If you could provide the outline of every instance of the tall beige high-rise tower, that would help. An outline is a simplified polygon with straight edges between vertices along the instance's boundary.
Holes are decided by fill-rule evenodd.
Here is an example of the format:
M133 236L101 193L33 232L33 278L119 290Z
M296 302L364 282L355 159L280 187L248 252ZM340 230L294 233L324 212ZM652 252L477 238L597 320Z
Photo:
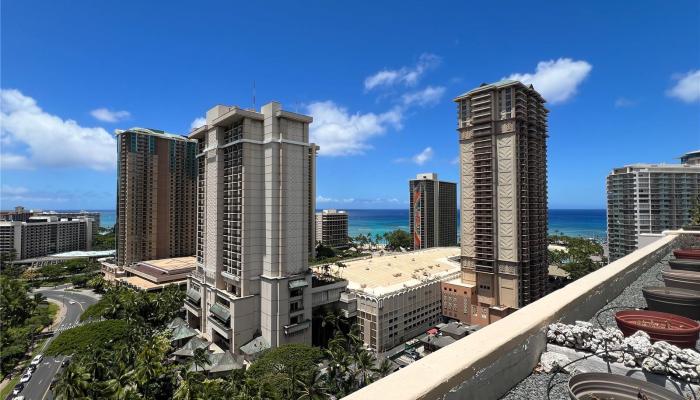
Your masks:
M308 264L314 202L312 198L316 146L309 142L309 127L312 117L284 111L279 103L273 102L263 106L260 112L225 106L216 106L207 112L206 125L193 131L189 137L198 140L197 269L189 279L185 308L190 326L199 329L221 347L235 352L250 353L288 343L311 343L311 272Z
M196 149L196 141L180 136L153 129L132 128L127 130L116 130L118 146L117 197L117 220L115 225L117 241L117 265L127 266L140 261L193 255L195 251Z
M547 170L546 162L547 110L544 106L545 101L534 88L517 81L506 80L491 84L484 84L456 98L458 106L458 127L460 147L461 183L461 248L462 282L473 286L477 292L474 298L481 323L491 322L491 314L503 315L509 309L521 307L542 297L545 293L548 266L547 257Z

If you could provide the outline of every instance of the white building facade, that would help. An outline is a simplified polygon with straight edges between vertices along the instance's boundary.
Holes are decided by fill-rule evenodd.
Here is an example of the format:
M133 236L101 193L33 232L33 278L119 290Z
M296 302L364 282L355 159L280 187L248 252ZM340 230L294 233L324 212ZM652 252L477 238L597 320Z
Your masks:
M263 106L260 112L225 106L216 106L207 112L206 125L193 131L189 137L198 140L197 226L196 247L197 268L188 281L187 299L185 305L190 326L199 329L215 343L235 352L254 339L272 348L287 343L311 343L311 275L308 264L312 224L308 221L313 217L311 187L315 186L311 153L315 157L315 145L309 143L309 125L312 121L311 117L284 111L279 103L273 102Z

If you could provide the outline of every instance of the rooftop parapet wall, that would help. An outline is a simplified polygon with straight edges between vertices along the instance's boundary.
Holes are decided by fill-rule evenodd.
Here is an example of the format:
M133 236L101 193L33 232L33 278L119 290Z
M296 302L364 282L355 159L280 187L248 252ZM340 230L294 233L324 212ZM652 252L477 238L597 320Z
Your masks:
M448 350L440 350L346 397L350 400L372 399L497 399L507 393L509 389L530 375L546 345L546 327L553 322L572 323L576 320L588 320L650 267L655 264L674 248L689 240L686 236L671 234L618 260L536 301L501 320L489 325L449 346Z

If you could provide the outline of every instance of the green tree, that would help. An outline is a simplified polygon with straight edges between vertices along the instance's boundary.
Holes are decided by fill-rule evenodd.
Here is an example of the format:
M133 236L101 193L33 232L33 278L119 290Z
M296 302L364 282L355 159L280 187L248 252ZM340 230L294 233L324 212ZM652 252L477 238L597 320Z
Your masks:
M694 225L700 225L700 194L698 194L695 199L694 202L694 206L691 212L691 223Z
M101 274L97 274L88 281L87 284L88 287L92 288L95 293L105 293L105 289L107 288L109 284L104 278Z
M104 234L100 233L96 235L92 245L92 250L116 250L116 236L113 227L110 231Z
M569 279L576 280L600 268L605 262L603 248L599 243L593 240L583 238L563 236L552 236L549 241L565 246L566 250L553 250L548 252L550 264L557 265L569 273ZM601 260L602 261L594 261L594 257Z
M316 248L316 258L320 260L328 258L332 258L336 256L336 252L330 247L326 246L322 244L319 244Z
M191 362L195 367L196 371L204 371L207 366L210 365L208 354L208 350L204 348L199 348L194 350L194 353Z
M387 237L387 248L393 250L398 250L399 248L410 249L412 248L412 241L411 237L409 233L401 229L397 229L389 233Z
M56 400L88 399L89 389L90 375L83 366L77 363L71 363L62 374L56 386L54 395Z
M328 398L328 393L321 373L315 371L303 375L299 378L297 378L297 382L298 390L296 391L297 399L302 400L324 400Z
M13 327L22 324L25 320L31 316L37 304L28 296L28 290L25 284L15 279L11 279L4 276L0 276L0 328L5 327Z
M360 349L359 351L353 354L353 358L355 365L356 371L358 378L358 388L363 387L372 382L371 375L373 371L373 367L376 360L374 356L368 351L364 349Z
M286 371L294 370L299 371L309 371L315 368L322 357L322 350L311 346L300 344L289 344L280 346L276 348L265 351L247 371L249 377L255 379L270 374L276 374L280 369L280 365Z

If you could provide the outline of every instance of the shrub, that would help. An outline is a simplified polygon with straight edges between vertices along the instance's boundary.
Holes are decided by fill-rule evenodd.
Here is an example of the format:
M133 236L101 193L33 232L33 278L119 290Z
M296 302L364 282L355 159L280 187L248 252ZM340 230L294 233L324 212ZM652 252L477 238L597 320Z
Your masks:
M64 331L52 341L46 350L46 354L54 356L59 355L84 354L91 345L98 348L108 348L112 342L127 338L127 333L128 329L127 322L122 320L105 320L107 321L94 322Z
M102 299L98 301L98 302L87 307L80 317L80 321L86 321L92 319L98 319L102 316L103 312L107 305L107 303Z

